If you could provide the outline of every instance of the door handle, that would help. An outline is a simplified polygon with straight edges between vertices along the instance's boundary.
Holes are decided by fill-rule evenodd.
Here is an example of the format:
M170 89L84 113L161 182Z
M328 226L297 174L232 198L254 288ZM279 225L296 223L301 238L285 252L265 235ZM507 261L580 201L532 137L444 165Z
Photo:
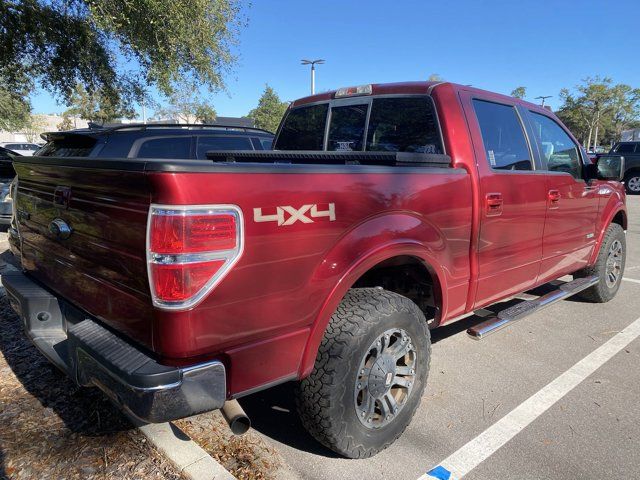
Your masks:
M498 216L502 214L503 208L503 198L501 193L488 193L485 198L486 210L486 216Z
M561 193L557 190L549 190L548 194L548 198L549 208L552 209L556 209L559 207L559 203L561 198Z

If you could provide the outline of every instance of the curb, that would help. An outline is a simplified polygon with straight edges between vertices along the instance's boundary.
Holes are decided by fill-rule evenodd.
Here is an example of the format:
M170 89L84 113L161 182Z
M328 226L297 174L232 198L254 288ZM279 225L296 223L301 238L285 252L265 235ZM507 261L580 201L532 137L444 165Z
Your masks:
M170 422L159 424L146 424L138 428L153 445L176 467L181 475L190 480L238 480L234 476L197 444L177 426Z

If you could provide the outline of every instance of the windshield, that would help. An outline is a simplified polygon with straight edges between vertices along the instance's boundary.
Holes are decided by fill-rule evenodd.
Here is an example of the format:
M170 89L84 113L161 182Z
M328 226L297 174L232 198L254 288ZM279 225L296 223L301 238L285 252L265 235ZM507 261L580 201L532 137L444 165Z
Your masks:
M288 113L275 145L275 150L324 150L324 140L327 114L330 114L326 151L374 151L407 152L438 154L443 153L439 130L431 98L424 96L399 97L362 98L362 104L351 100L345 105L338 101L329 108L329 103L294 108Z

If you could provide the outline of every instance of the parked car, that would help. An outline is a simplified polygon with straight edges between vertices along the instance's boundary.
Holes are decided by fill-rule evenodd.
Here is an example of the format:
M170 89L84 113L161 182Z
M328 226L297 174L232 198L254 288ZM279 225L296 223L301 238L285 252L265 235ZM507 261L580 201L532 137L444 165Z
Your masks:
M594 166L569 131L550 110L513 98L452 83L418 82L345 88L298 100L290 106L275 138L275 151L207 151L208 160L105 158L90 136L90 158L26 157L14 162L18 177L16 215L22 236L21 271L3 272L1 281L33 344L80 385L98 387L131 415L148 422L161 422L219 408L239 412L235 399L283 382L298 381L297 404L304 426L323 444L346 457L366 458L391 445L408 426L423 396L430 364L430 329L450 323L490 305L569 274L574 280L551 287L548 295L507 309L468 330L477 339L558 300L579 293L592 302L609 302L619 289L625 265L627 216L624 189L619 182L624 162L619 155L603 157ZM68 153L60 143L51 153ZM129 145L118 152L140 152Z
M14 156L19 158L20 154L0 146L0 225L9 225L12 214L12 199L10 185L16 174L12 164Z
M130 158L205 159L208 150L233 150L237 149L264 150L271 148L274 135L270 132L256 128L237 127L217 125L213 126L198 124L189 125L181 124L128 124L119 127L81 129L61 132L51 132L41 135L47 143L37 152L39 156L73 157ZM20 246L17 226L12 223L9 228L9 244L13 253L18 255Z
M270 132L255 128L199 125L169 124L129 124L121 126L106 128L95 128L47 133L42 136L47 142L38 155L45 156L71 157L130 158L201 159L206 158L206 152L212 150L270 150L274 135Z
M4 148L19 154L23 156L30 156L34 154L41 146L35 143L25 142L0 142L0 147Z
M624 181L627 193L635 195L640 194L640 141L618 142L611 148L610 154L615 154L623 156L625 160L625 168Z

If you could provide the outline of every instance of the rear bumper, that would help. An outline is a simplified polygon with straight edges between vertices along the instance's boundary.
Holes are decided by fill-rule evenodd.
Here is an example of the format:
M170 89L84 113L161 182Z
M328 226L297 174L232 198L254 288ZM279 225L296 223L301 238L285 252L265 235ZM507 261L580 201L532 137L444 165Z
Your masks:
M12 306L22 319L26 333L34 345L53 363L65 372L78 384L84 386L97 386L125 411L143 422L158 423L188 416L222 407L226 399L226 377L224 365L217 360L185 367L174 367L160 364L145 352L102 326L96 321L39 285L22 272L10 270L2 272L2 281Z

